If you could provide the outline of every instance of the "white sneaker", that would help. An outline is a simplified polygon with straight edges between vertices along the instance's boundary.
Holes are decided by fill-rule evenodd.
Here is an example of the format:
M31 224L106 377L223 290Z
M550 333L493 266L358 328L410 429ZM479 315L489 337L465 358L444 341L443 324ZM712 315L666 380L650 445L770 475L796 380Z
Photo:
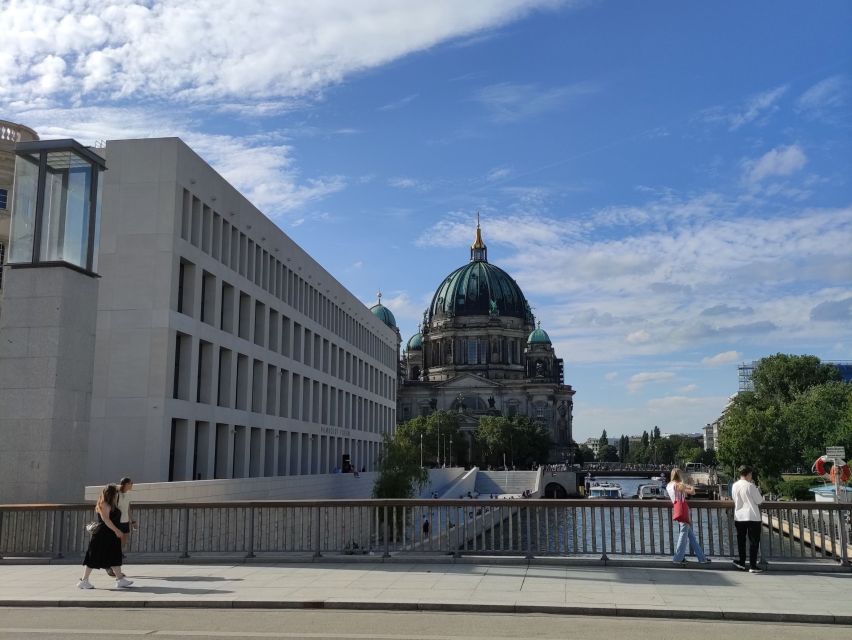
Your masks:
M88 579L80 579L77 584L77 588L82 589L94 589L94 586L90 583Z
M134 582L124 577L121 577L115 581L115 588L123 588L131 586Z

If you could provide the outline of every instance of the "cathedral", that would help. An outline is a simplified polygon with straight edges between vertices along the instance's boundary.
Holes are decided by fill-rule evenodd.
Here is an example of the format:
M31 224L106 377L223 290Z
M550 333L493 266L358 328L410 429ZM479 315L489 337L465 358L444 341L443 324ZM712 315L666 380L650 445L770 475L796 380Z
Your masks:
M475 239L470 248L470 261L453 271L440 283L424 316L420 331L407 341L401 357L396 419L403 421L438 410L458 411L462 431L471 442L480 417L485 415L526 416L548 429L553 444L550 461L564 461L572 440L572 414L574 390L563 382L563 359L557 358L548 334L535 319L523 292L511 276L489 261L478 221ZM384 322L396 328L392 313L380 302L371 309Z

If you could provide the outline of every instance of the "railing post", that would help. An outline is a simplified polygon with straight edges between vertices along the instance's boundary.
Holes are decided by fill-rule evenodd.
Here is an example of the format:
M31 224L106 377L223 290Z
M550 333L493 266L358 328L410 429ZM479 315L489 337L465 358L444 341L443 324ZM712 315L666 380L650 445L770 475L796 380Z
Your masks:
M605 563L608 559L606 551L607 544L606 543L607 536L606 535L606 529L605 510L603 506L599 506L600 512L601 536L602 550L602 554L600 559Z
M188 548L189 544L189 508L183 508L183 526L180 558L189 558Z
M250 515L249 520L249 529L248 552L246 558L255 558L254 549L255 518L255 510L253 506L249 506L249 511Z
M314 558L318 558L322 556L321 552L322 534L321 530L322 516L322 507L317 505L314 509L316 512L315 541L315 548L313 556Z
M389 547L389 536L388 513L388 507L384 505L384 528L383 526L384 534L384 549L383 558L390 558Z
M64 527L64 510L60 509L58 513L59 520L58 533L58 540L56 546L56 550L53 556L55 559L59 559L63 558L63 549Z
M534 557L532 550L531 521L531 515L529 506L527 506L525 510L526 510L526 526L527 548L526 559L529 560Z
M3 545L2 547L3 539L3 524L4 512L0 510L0 559L4 558L3 557L2 552L3 554Z
M843 510L839 509L837 510L838 518L838 524L840 536L841 551L840 555L841 561L841 565L845 567L850 567L850 561L848 551L848 545L849 541L848 536L848 523L844 521ZM852 511L846 514L848 519Z

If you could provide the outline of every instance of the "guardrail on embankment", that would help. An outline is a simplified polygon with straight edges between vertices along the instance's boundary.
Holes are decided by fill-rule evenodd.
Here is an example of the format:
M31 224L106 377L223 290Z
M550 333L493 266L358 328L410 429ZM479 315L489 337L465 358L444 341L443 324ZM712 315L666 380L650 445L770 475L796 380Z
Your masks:
M367 554L383 557L392 555L417 557L425 553L445 554L522 556L527 558L580 557L611 559L622 557L659 557L673 554L678 532L668 501L626 500L385 500L253 501L183 504L134 504L132 512L140 527L130 538L129 552L163 559L218 556L279 557L302 555ZM762 505L764 523L761 553L767 561L833 561L849 567L849 523L852 505L808 502L773 502ZM83 526L94 518L92 504L58 505L0 505L0 557L74 558L83 556L90 539ZM712 557L735 557L737 548L731 501L694 501L690 503L693 526L705 552Z

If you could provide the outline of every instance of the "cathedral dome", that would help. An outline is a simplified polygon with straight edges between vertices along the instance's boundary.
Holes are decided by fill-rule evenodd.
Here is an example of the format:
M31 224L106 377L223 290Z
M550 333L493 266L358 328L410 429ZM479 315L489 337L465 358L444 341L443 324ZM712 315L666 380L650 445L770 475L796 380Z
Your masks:
M430 320L436 318L460 316L498 316L519 318L530 323L532 318L527 302L518 284L503 270L487 261L487 248L482 240L479 224L477 224L476 239L471 248L471 257L470 262L449 274L439 286L433 297L429 310Z
M550 339L548 335L544 330L540 328L540 322L536 329L531 332L528 337L527 342L529 345L536 344L544 344L548 345L552 344Z
M422 335L419 331L411 337L408 342L406 347L407 351L417 351L422 350Z
M378 295L378 302L370 308L370 311L385 324L396 330L397 326L393 313L388 308L381 304L381 292Z

